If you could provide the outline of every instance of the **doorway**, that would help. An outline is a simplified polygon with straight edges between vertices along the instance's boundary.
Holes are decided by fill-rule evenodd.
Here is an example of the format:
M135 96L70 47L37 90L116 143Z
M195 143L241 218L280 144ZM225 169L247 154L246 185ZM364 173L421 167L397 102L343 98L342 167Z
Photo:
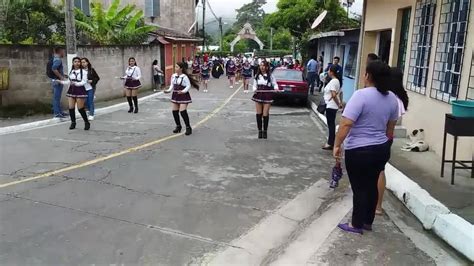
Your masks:
M386 63L388 64L389 62L390 56L391 42L392 34L392 30L385 30L387 31L383 31L379 32L379 41L378 46L379 44L378 54L381 60Z

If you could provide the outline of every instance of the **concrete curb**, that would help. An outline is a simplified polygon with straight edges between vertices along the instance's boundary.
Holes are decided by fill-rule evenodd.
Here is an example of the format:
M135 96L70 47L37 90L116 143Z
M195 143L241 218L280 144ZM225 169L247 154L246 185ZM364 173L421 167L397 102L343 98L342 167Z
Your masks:
M386 180L386 187L393 192L396 196L420 221L425 229L432 230L438 236L459 252L466 256L469 260L474 261L474 225L473 225L457 215L451 213L449 209L440 202L431 196L427 191L422 188L415 182L400 171L388 163L385 170ZM319 118L323 123L327 125L326 117L317 111L317 105L311 101L311 109Z
M53 118L49 119L37 121L16 125L5 127L0 128L0 135L3 135L15 133L51 126L66 122L59 119ZM114 112L122 109L127 107L128 103L125 102L117 104L101 108L95 110L95 115L102 115ZM143 102L155 98L164 92L158 92L147 96L139 98L137 102Z

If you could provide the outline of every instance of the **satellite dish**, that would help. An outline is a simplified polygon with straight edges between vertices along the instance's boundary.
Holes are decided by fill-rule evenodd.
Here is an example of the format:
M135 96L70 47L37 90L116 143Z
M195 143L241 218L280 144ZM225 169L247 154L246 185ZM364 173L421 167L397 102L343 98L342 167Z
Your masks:
M325 10L316 18L311 27L311 29L314 29L323 21L327 14L328 13L327 10Z

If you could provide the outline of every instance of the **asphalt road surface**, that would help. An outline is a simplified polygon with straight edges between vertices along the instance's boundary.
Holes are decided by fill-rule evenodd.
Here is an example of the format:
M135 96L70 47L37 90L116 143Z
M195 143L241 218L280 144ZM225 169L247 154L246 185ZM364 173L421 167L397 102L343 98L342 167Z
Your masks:
M170 110L169 95L161 95L141 105L139 114L127 114L127 109L96 117L89 132L84 131L82 121L78 119L78 129L70 131L67 123L0 136L0 265L114 264L183 265L191 264L230 265L298 265L305 264L322 265L430 265L447 263L462 264L463 260L441 242L424 232L414 218L388 194L385 206L387 214L377 218L374 231L361 236L342 233L335 225L350 218L351 193L346 176L336 190L328 189L329 172L334 163L330 153L320 149L326 138L325 126L304 107L279 105L272 107L268 140L257 140L254 104L242 90L229 89L225 80L211 80L209 94L192 90L193 103L189 107L190 120L195 126L192 136L172 135L174 124Z

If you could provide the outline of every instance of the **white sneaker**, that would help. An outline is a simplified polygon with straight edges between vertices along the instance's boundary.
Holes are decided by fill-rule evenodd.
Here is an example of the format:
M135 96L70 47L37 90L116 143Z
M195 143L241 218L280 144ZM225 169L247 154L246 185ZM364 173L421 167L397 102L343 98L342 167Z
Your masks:
M233 89L233 86L229 86L230 89Z
M209 90L204 90L205 93L209 92L207 91Z
M93 121L94 120L94 116L89 115L88 118L88 120Z

